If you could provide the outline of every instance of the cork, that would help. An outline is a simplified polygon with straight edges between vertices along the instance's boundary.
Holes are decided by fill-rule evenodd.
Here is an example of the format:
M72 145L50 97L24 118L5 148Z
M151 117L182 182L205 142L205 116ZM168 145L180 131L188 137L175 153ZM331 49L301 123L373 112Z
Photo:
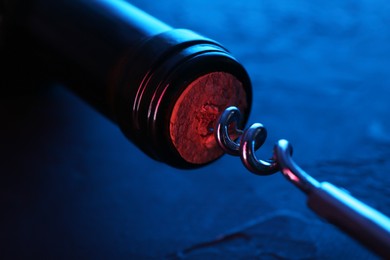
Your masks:
M217 120L222 111L228 107L233 105L237 107L242 111L246 111L248 105L246 93L242 84L236 77L229 73L223 72L213 72L202 76L191 82L178 99L172 111L170 119L170 136L173 144L180 155L183 159L190 163L197 164L204 164L214 160L223 155L223 151L218 145L214 137L213 130Z

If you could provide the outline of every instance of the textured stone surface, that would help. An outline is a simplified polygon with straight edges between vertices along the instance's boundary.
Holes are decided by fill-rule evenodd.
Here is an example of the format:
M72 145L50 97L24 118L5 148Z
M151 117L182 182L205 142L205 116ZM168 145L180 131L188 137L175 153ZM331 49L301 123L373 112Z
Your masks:
M127 259L132 258L237 259L370 259L375 257L337 229L321 221L305 207L305 196L281 176L258 177L246 172L238 159L226 156L212 165L193 171L181 171L153 161L129 144L116 127L65 89L55 87L48 92L33 98L2 99L0 113L2 120L0 134L0 258L88 258ZM259 154L267 158L277 138L288 138L294 145L294 158L315 177L344 187L369 204L390 215L390 159L390 101L390 44L390 3L384 0L338 1L298 1L250 0L244 1L168 0L161 2L136 0L132 2L173 26L192 29L219 41L231 50L248 70L254 85L254 106L250 121L261 121L268 128L269 138Z

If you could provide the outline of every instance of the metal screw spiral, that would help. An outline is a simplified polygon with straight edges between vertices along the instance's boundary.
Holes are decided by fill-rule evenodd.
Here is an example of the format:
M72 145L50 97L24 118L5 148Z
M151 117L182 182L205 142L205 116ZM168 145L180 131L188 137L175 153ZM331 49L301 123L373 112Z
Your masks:
M241 119L241 113L237 107L232 106L225 109L219 118L216 124L214 134L218 144L228 154L240 157L245 167L254 174L264 176L273 174L279 171L291 182L304 192L308 193L319 186L319 183L308 174L295 163L292 158L292 153L293 149L291 145L287 140L281 139L275 144L273 153L271 159L263 160L258 159L255 153L264 143L267 137L267 132L264 126L259 123L255 123L245 130L238 129ZM231 139L229 131L233 125L235 127L233 135L240 137L235 141Z
M279 165L275 160L275 156L272 156L271 159L265 160L258 160L254 152L257 150L264 144L267 136L267 132L264 126L259 123L252 124L249 128L244 131L237 129L237 127L241 120L241 113L237 107L231 106L224 110L218 121L216 126L215 137L218 143L223 150L230 155L239 156L247 169L253 173L259 175L270 175L279 171ZM241 135L239 139L239 143L231 139L229 133L229 127L233 125L235 123L235 134Z
M259 123L255 123L245 130L238 129L241 119L241 113L237 107L232 106L225 109L219 118L216 124L214 134L218 144L228 154L240 157L245 167L254 174L264 176L273 174L279 171L291 182L304 192L308 193L312 190L318 187L319 183L298 166L292 159L292 146L287 140L281 139L275 144L273 153L271 159L263 160L258 159L255 153L264 143L267 137L267 132L265 127ZM232 135L240 137L235 141L231 139L229 131L233 125L235 128Z

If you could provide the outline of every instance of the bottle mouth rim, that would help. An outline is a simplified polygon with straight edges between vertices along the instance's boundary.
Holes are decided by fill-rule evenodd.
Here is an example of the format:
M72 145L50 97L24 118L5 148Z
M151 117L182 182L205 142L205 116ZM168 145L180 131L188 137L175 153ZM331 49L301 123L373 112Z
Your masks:
M191 124L194 127L205 127L206 124L215 122L220 113L227 107L232 105L239 106L244 115L244 120L246 123L251 106L251 86L249 78L242 66L227 53L211 49L209 52L200 52L184 60L175 67L170 72L155 90L152 95L153 98L150 103L145 103L148 107L148 114L144 114L142 118L148 117L147 129L150 131L148 135L155 150L159 151L158 155L161 160L179 164L181 168L195 168L209 163L217 159L223 155L222 150L218 147L216 142L209 147L210 140L206 141L207 137L194 138L191 140L197 143L185 142L179 145L178 138L188 138L188 135L202 135L204 130L200 129L194 130L189 127L180 134L173 134L171 125L172 117L175 107L184 93L188 88L193 87L196 82L201 84L196 91L203 91L202 95L196 95L198 98L203 96L203 100L187 100L193 103L190 110L185 120L190 121L198 120L198 126ZM203 111L209 105L217 102L218 108L216 113ZM207 80L214 80L214 86L208 86L209 93L205 92L204 85ZM208 123L199 118L194 120L194 116L205 117L211 117ZM180 125L186 122L176 122ZM224 94L230 96L224 98ZM192 148L186 148L186 146L192 146ZM188 149L194 149L190 152ZM169 149L170 153L166 153ZM218 94L222 96L217 97ZM239 95L235 97L231 96Z

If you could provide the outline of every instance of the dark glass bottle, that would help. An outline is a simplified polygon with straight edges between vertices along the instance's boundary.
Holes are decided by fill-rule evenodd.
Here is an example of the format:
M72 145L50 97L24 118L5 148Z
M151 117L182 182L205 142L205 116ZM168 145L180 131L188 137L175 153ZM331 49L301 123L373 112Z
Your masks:
M55 80L63 83L120 127L125 135L142 150L155 159L179 168L194 168L213 161L222 155L222 150L217 146L212 133L213 125L218 115L229 105L239 106L246 119L251 107L251 87L249 78L244 68L224 47L214 41L188 30L174 29L124 1L86 0L46 0L10 1L2 0L2 49L5 59L15 63L13 67L28 64L28 74L38 82ZM10 85L9 81L4 81L3 86Z

